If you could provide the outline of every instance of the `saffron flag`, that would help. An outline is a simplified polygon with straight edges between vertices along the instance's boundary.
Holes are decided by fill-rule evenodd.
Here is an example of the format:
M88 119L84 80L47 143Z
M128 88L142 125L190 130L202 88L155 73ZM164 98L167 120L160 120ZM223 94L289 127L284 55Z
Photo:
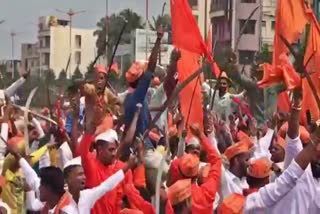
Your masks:
M206 45L204 42L199 29L196 21L192 13L191 9L187 0L170 0L171 6L172 30L172 36L173 44L177 47L193 53L196 53L200 55L205 54L203 55L208 56L208 53Z
M276 66L279 62L279 58L282 53L286 53L288 52L287 48L280 38L281 34L290 44L297 40L300 35L303 31L308 21L307 13L305 11L305 5L304 0L278 0L278 4L276 14L274 43L273 62Z
M314 85L316 89L316 93L320 96L320 62L319 64L320 58L320 28L316 18L312 11L308 14L310 18L310 28L308 40L306 48L304 61L306 69L310 76L311 80ZM307 124L306 111L309 110L312 118L315 122L320 118L320 114L316 100L310 87L308 81L304 78L302 82L303 94L302 110L301 119L304 124Z
M114 61L111 66L111 71L114 71L118 76L119 74L119 70L118 63L115 61Z
M290 62L288 56L284 53L280 55L278 64L275 66L265 63L262 65L264 73L264 76L262 80L258 82L259 87L262 87L271 86L278 83L284 82L286 85L288 90L292 90L295 88L299 87L301 84L301 79L299 75L295 70L291 63Z
M200 79L196 78L191 82L180 92L180 97L181 111L182 115L187 119L189 114L188 125L194 124L198 123L202 131L203 129L203 120L202 97ZM186 79L199 68L198 60L200 56L198 54L194 53L181 49L181 58L178 62L178 82L181 83ZM194 92L194 96L192 96L193 94ZM189 113L190 110L190 115ZM187 132L190 133L192 132Z
M306 9L305 5L304 0L278 0L276 15L276 21L274 41L273 61L273 65L276 66L279 64L279 58L281 54L288 52L287 48L280 38L281 34L290 44L297 40L300 35L304 29L306 24L308 23L308 19L305 10ZM289 98L287 92L282 92L278 97L278 108L282 111L287 112L290 108L290 103Z

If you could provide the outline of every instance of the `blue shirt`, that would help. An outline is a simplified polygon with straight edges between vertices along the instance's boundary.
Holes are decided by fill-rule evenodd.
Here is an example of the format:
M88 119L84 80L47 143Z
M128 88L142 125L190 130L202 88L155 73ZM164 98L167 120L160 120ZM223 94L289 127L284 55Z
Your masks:
M134 136L139 136L144 134L144 132L148 129L150 116L147 99L147 92L154 74L149 71L146 71L139 81L138 85L134 92L128 94L125 99L124 102L124 118L125 126L128 127L131 123L133 119L136 109L136 105L141 102L142 106L141 112L138 119L136 130L136 135ZM154 149L153 145L149 139L148 137L145 141L145 148L148 149Z

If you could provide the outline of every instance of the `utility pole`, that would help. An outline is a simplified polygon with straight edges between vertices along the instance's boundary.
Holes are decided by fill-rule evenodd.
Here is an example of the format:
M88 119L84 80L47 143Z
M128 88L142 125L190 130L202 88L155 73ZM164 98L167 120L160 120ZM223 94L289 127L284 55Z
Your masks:
M82 11L78 11L76 12L71 9L68 9L70 10L66 12L58 9L56 9L56 11L64 14L69 16L69 23L70 21L69 26L69 54L70 62L68 71L70 72L66 71L68 74L69 78L71 78L72 74L71 75L72 71L72 62L71 64L72 60L72 20L73 16L86 12L84 10Z

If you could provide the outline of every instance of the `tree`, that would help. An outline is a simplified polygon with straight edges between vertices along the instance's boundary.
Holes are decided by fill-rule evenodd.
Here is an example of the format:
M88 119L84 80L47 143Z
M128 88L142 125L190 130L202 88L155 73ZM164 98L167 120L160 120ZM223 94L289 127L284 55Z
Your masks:
M52 69L48 69L50 70L47 70L46 75L46 83L49 85L53 85L55 82L56 77L54 71Z
M167 32L171 31L171 19L170 15L166 14L163 16L158 15L156 18L154 16L152 17L153 23L151 23L149 22L150 29L154 31L156 31L158 27L158 26L162 25L164 29L165 32Z
M80 66L77 66L72 76L72 80L83 79L83 75L80 70L79 67Z
M139 28L143 28L142 19L138 14L134 12L130 9L126 9L117 14L112 14L108 19L108 47L107 47L109 62L111 57L113 49L116 44L120 34L124 22L123 18L125 18L128 22L123 35L120 42L121 44L126 43L130 43L131 38L130 33L131 35L132 30ZM106 40L105 42L106 36L106 22L105 18L101 18L97 24L97 30L93 34L98 37L96 42L96 46L98 50L98 55L102 55L105 54Z
M259 69L260 64L265 63L272 63L272 52L269 51L269 45L264 43L260 51L256 53L254 61L251 65L251 71L252 75L256 77L256 79L261 79L261 76L263 72Z
M59 74L58 79L56 81L56 86L62 89L65 89L66 88L68 84L67 73L63 68Z

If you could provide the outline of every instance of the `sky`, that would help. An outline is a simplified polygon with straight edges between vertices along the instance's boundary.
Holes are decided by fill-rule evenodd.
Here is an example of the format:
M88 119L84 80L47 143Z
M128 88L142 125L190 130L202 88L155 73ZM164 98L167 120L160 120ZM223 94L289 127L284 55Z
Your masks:
M63 14L56 12L56 9L67 11L70 7L75 11L85 10L86 12L78 15L74 17L74 26L84 28L95 28L97 22L101 17L105 16L106 10L106 0L0 0L0 20L5 20L4 24L0 24L0 60L7 59L11 59L12 57L10 32L16 32L14 54L16 59L20 59L21 43L31 43L36 42L37 36L37 25L39 16L55 15L61 18L68 18ZM109 14L121 11L123 9L129 8L136 12L143 17L145 17L146 6L145 5L146 0L109 0ZM149 0L149 12L150 16L160 14L162 9L163 3L167 0Z

